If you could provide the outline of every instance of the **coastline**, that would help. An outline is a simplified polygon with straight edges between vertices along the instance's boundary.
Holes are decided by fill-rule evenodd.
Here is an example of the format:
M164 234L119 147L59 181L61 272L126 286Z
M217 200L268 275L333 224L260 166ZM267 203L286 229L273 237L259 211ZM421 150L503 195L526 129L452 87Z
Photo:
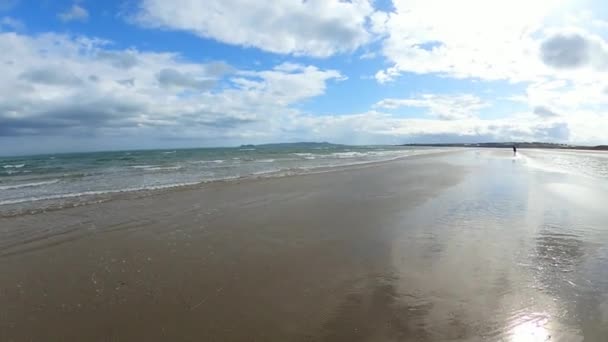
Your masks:
M371 167L404 159L458 152L458 149L447 151L435 151L427 153L400 156L389 159L377 161L354 162L346 165L326 166L271 171L240 176L183 183L178 183L138 188L98 191L92 191L70 194L54 195L43 198L31 198L5 203L0 203L0 218L37 214L74 207L97 204L118 199L134 199L161 194L170 191L175 191L195 189L211 184L251 181L259 179L289 177L340 171L365 167Z
M374 273L388 267L391 236L390 223L403 206L413 207L459 181L463 174L462 168L442 163L436 156L419 156L376 165L319 174L216 183L135 199L119 199L93 205L1 219L0 271L7 285L0 295L3 316L0 339L32 339L97 340L101 339L142 340L249 340L253 337L265 340L301 339L310 334L319 337L334 333L345 334L349 329L328 327L348 296L377 285ZM409 191L394 191L397 183Z

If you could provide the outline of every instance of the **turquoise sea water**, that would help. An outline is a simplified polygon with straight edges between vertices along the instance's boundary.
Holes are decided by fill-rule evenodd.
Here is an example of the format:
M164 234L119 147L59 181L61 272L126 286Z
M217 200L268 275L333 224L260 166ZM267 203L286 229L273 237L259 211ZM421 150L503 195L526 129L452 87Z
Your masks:
M44 200L57 200L87 195L163 188L203 182L259 175L280 175L311 172L319 168L374 162L404 157L417 154L439 152L443 149L382 146L348 146L325 144L284 144L286 145L248 146L233 148L216 148L104 152L8 157L0 158L0 207Z

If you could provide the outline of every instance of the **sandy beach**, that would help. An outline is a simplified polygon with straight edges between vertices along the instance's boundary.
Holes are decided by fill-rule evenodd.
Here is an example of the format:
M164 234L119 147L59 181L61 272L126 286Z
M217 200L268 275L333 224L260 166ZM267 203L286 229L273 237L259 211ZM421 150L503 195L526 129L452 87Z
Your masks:
M0 218L0 341L545 341L604 341L608 333L608 220L604 207L608 196L605 180L530 167L524 150L515 158L510 150L471 150L415 156L389 162L347 168L315 174L213 183L138 198L121 198L101 203L31 215Z

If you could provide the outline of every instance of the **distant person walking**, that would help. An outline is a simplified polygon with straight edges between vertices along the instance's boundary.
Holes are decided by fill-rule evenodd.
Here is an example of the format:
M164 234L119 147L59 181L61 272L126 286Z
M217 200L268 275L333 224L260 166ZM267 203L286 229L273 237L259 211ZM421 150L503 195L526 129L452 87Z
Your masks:
M512 146L514 157L517 153L517 149L515 145Z

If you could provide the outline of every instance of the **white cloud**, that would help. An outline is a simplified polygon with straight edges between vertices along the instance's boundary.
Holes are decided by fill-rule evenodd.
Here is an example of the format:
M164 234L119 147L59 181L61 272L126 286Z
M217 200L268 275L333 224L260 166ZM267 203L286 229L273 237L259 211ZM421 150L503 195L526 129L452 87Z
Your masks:
M251 46L278 53L301 54L321 57L355 49L371 39L366 29L386 37L381 52L392 65L377 75L379 80L385 81L407 72L440 74L446 77L517 80L527 80L525 93L509 98L528 104L529 110L499 119L484 119L479 113L490 104L473 94L423 94L406 98L391 98L380 101L370 111L351 115L314 115L297 108L303 101L325 94L329 83L347 79L338 71L286 61L266 70L239 70L223 62L197 63L187 61L178 54L141 51L136 49L115 50L110 42L92 38L50 34L31 36L0 31L0 74L0 137L46 136L79 137L99 136L104 137L135 136L139 139L193 139L195 145L302 140L323 140L346 143L467 142L483 141L540 140L593 144L605 142L608 120L605 109L608 104L606 74L602 66L606 43L603 38L580 29L540 29L536 23L544 17L540 11L510 17L514 23L500 17L499 12L510 10L500 4L496 10L480 2L481 13L473 13L465 23L460 17L466 10L451 2L439 2L447 8L434 19L425 1L396 2L397 13L374 12L367 1L341 2L305 1L248 4L259 6L257 10L228 13L222 9L234 2L207 2L207 11L197 11L199 3L182 1L184 6L151 0L143 2L137 19L149 26L187 30L228 43ZM408 120L397 114L401 107L412 107L424 110L428 117ZM571 52L568 35L576 34L584 41L583 48ZM267 20L260 20L261 12L270 9ZM166 3L174 12L161 12ZM243 24L237 30L227 22Z
M210 0L202 2L197 0L178 0L174 1L156 0L143 0L133 18L135 22L147 27L189 31L202 37L214 39L225 43L256 48L275 53L324 57L339 53L353 51L368 41L370 36L367 30L367 18L374 12L370 0L341 1L337 0L312 0L302 1L286 0L264 1L234 0Z
M608 71L608 44L603 37L588 31L602 22L594 19L591 12L575 11L561 0L528 1L524 0L507 1L467 0L460 1L424 0L394 0L395 10L389 13L376 12L371 18L373 32L386 37L382 42L382 53L392 65L377 72L376 79L382 83L390 81L405 73L432 74L459 79L502 80L513 82L541 82L554 79L564 79L576 82L605 79Z
M178 54L144 52L136 50L108 50L108 41L55 34L29 36L12 33L0 33L0 49L5 52L0 60L0 72L3 76L0 82L0 136L80 136L140 134L162 138L183 138L215 140L265 136L269 138L281 131L281 124L296 112L291 106L306 99L323 94L328 81L342 79L341 74L334 70L322 70L313 66L294 64L283 64L269 70L237 70L222 62L194 63L184 61Z
M480 0L447 1L435 0L393 0L395 11L388 13L376 12L371 18L372 31L384 37L381 52L391 65L377 72L376 79L381 83L388 82L407 73L484 81L491 88L490 81L501 80L522 84L526 89L524 94L514 94L507 98L499 94L497 99L507 99L529 105L529 113L512 114L502 121L467 118L462 115L452 115L457 119L443 124L427 122L409 122L407 129L402 128L397 131L406 134L413 127L423 127L430 134L458 134L471 131L476 136L525 138L540 140L544 137L552 137L556 140L591 144L605 141L600 132L608 126L608 114L606 110L608 103L608 43L605 37L605 28L604 21L595 19L592 12L579 10L579 4L555 0L533 1L517 0L508 2ZM428 108L428 114L449 113L452 108L459 108L457 103L434 99L429 98L389 99L377 104L376 108L391 107L402 105ZM431 108L433 103L446 103L440 110Z
M374 19L374 31L386 36L383 45L383 54L394 65L377 73L377 79L382 82L390 80L404 72L410 72L422 74L433 73L459 78L477 78L487 80L503 79L516 81L536 79L538 75L545 73L545 68L537 56L537 43L534 38L544 20L560 1L528 1L522 0L504 1L471 0L453 1L431 0L394 0L395 11L384 15L378 13Z
M187 88L202 90L207 90L213 88L216 83L216 79L212 78L192 76L171 68L164 68L158 72L157 79L160 85L164 87Z
M75 21L85 21L89 19L89 14L87 10L83 7L77 4L73 4L70 8L63 12L58 14L58 18L64 22Z
M424 108L428 110L429 114L443 120L454 120L470 118L474 116L480 110L489 106L489 104L474 95L469 94L451 95L424 94L411 98L397 99L393 98L389 99L385 99L377 103L374 107L386 109L396 109L402 107L411 107Z
M518 120L511 118L486 120L477 118L458 120L416 119L404 118L389 114L376 111L372 111L353 115L317 116L300 116L297 122L298 128L291 127L291 132L307 132L305 137L320 140L328 140L347 143L386 143L390 144L413 143L452 143L456 142L467 143L498 141L537 141L568 142L575 138L585 137L579 141L592 144L597 143L599 136L596 130L591 136L587 127L578 126L573 128L572 123L563 119L541 119L529 113L517 114ZM607 122L601 128L608 128Z
M489 104L474 95L449 95L428 94L402 99L388 99L378 102L374 111L349 115L315 115L296 109L299 103L325 93L328 82L342 80L343 76L336 70L325 70L312 66L285 62L267 70L239 70L220 62L192 63L173 53L155 53L136 50L111 50L108 43L102 40L53 34L30 36L13 33L0 33L0 50L7 52L0 58L0 137L15 139L26 136L36 136L36 141L49 136L87 140L98 136L106 140L125 136L136 137L130 142L156 141L158 145L171 141L190 141L190 145L219 145L229 143L311 140L323 140L348 143L463 142L502 140L539 140L590 143L602 142L608 127L604 112L577 108L568 111L577 94L564 96L569 100L554 105L553 96L571 87L571 83L558 81L541 83L529 88L526 102L536 101L561 115L539 117L532 106L529 113L521 113L509 118L486 120L476 116L476 112ZM409 119L380 111L401 106L412 106L425 109L430 117L423 119ZM162 78L163 70L172 70Z

